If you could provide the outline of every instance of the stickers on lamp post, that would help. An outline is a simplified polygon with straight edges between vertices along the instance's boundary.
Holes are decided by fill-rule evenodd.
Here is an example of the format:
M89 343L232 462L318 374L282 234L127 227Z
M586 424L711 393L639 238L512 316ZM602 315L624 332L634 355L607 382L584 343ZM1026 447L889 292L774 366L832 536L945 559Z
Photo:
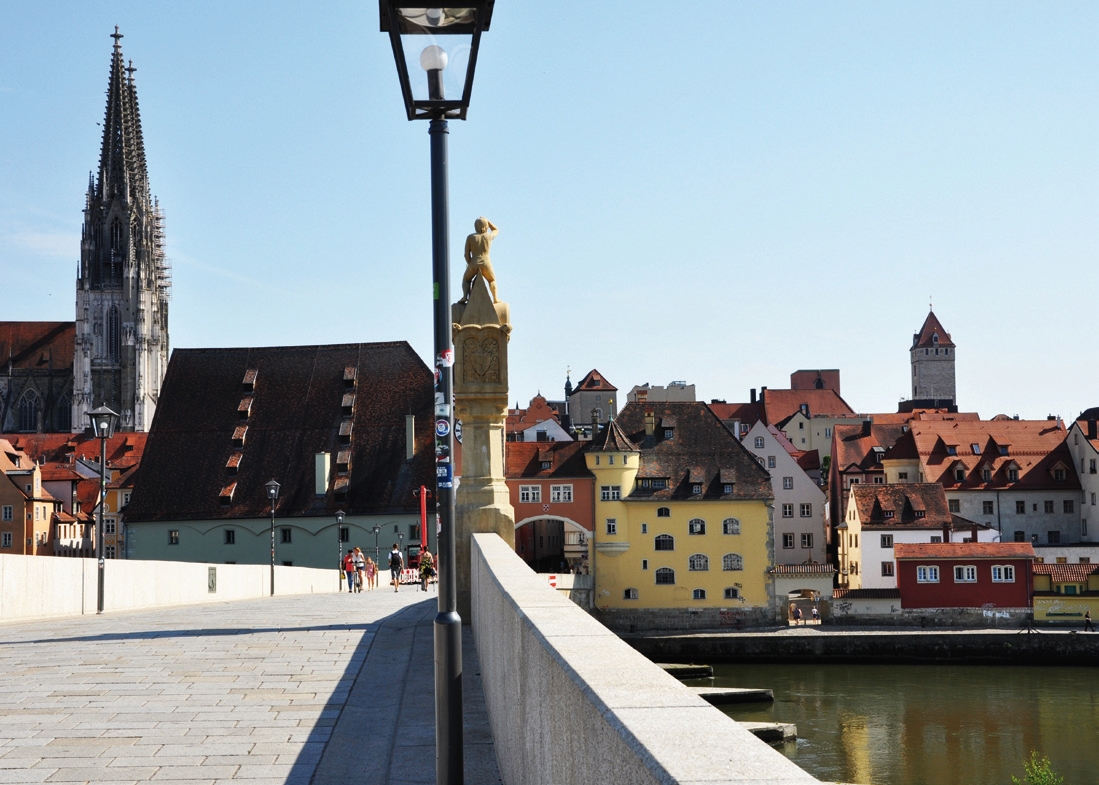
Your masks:
M445 419L438 419L435 423L435 429L436 437L442 439L446 438L451 433L451 428L449 420Z
M437 464L437 487L449 489L453 487L453 479L452 464L447 463L443 464Z

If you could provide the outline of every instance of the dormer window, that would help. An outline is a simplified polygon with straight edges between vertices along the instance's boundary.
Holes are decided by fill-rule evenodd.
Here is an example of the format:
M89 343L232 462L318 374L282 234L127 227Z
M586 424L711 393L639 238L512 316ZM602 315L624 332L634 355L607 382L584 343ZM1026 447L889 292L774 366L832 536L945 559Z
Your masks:
M1009 454L1008 445L1000 445L998 449L1001 456L1006 456Z
M697 483L692 485L692 493L695 495L700 495L702 492L702 485Z
M732 484L723 484L723 494L727 495L733 493L733 488Z
M255 382L258 375L258 369L247 369L242 381L244 391L249 392L254 392Z
M981 455L981 450L980 445L976 443L970 444L973 455Z
M920 519L924 518L926 514L924 510L915 510L914 513L914 517L918 519Z
M888 519L892 519L894 516L894 511L892 510L887 510L883 511L884 518Z
M946 448L947 455L953 456L957 456L957 447L954 445L948 445Z
M982 468L982 480L987 483L991 481L992 477L992 471L988 467Z
M674 430L669 428L664 430L664 439L672 439L674 435Z
M542 461L540 465L542 470L547 470L551 468L551 462L549 461Z
M1063 481L1066 477L1066 473L1064 467L1056 467L1053 471L1054 480L1059 481Z

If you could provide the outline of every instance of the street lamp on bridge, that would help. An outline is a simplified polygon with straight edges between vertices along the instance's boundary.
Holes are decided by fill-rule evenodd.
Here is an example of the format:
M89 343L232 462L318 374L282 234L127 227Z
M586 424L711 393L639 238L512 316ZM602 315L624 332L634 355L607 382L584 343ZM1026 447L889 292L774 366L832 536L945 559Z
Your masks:
M441 525L439 541L439 601L434 626L436 702L436 785L459 784L463 779L461 620L457 612L455 514L453 479L453 355L449 285L447 151L448 119L465 119L469 104L481 34L489 28L495 0L464 0L459 4L424 7L424 0L380 0L381 31L389 34L408 120L429 119L431 176L432 236L436 402L435 427L437 465L435 499ZM427 73L413 79L417 64ZM451 98L447 98L447 85L451 85Z

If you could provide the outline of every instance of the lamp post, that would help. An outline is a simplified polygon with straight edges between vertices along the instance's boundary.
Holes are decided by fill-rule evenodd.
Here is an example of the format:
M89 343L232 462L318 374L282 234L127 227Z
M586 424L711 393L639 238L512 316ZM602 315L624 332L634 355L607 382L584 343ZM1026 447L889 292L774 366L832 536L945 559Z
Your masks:
M338 585L338 590L342 592L343 575L342 564L343 551L342 526L345 517L345 513L342 509L335 512L337 535L337 547Z
M100 489L96 531L97 587L97 614L101 614L104 608L105 569L104 546L104 509L106 502L106 441L113 436L120 416L105 405L101 406L87 413L95 437L101 441L100 460Z
M275 557L276 553L274 524L275 520L275 506L281 486L278 482L273 479L265 484L268 498L270 502L270 596L274 596L275 590Z
M376 524L373 528L373 532L375 536L376 542L376 553L375 562L379 563L380 559L379 540L379 536L381 527Z
M423 0L381 0L381 31L389 34L408 119L429 119L431 174L434 340L436 384L435 428L437 465L435 500L441 523L438 613L434 622L436 705L436 785L462 784L463 780L461 619L457 613L455 507L451 458L453 454L453 355L449 285L447 155L447 118L466 119L481 34L489 29L494 0L465 0L453 6L424 7ZM425 78L410 79L409 62L418 62L426 73ZM459 88L460 98L446 99L446 84Z

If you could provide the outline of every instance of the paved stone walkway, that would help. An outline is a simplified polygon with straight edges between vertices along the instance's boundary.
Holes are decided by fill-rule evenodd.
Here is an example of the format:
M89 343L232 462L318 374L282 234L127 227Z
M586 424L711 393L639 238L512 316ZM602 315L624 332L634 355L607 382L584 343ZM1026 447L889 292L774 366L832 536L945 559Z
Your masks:
M208 784L245 779L249 785L343 785L356 782L410 785L435 782L433 630L437 599L406 586L398 593L383 589L360 594L312 595L0 625L0 783L134 783L160 781ZM499 783L471 631L463 628L466 783Z

